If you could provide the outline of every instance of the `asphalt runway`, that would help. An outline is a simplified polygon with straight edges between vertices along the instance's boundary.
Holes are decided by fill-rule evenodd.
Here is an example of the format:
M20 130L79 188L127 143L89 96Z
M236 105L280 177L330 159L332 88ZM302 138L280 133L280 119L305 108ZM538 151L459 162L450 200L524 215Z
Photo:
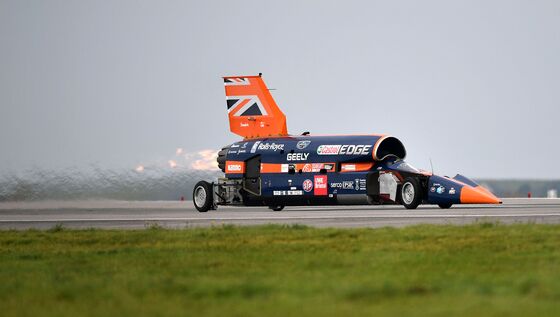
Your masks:
M160 201L138 202L115 201L21 202L0 203L0 229L26 229L30 228L47 229L59 224L68 228L96 228L111 229L116 228L133 229L150 227L157 224L164 227L177 228L204 226L218 226L223 224L246 225L277 224L300 224L319 227L379 227L390 226L399 227L417 224L468 224L478 222L523 223L560 223L560 199L504 199L504 205L459 205L447 210L440 209L436 206L421 206L415 210L407 210L400 206L337 206L315 207L286 207L283 211L275 212L267 208L253 207L221 207L217 210L204 213L197 212L190 201L180 202Z

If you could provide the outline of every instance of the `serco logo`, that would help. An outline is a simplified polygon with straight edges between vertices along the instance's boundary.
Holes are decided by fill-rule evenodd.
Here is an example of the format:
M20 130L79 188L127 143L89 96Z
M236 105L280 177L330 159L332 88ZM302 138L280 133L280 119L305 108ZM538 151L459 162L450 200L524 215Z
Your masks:
M368 155L372 145L322 145L317 148L317 154L320 155Z
M306 192L310 192L313 188L313 181L309 180L311 179L306 179L303 183L303 190Z

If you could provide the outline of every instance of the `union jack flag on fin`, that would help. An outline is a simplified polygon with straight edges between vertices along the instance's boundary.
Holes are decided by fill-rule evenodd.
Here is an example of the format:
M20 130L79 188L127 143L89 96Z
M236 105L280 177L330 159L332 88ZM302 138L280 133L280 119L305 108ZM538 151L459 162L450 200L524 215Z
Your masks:
M283 136L288 135L285 116L276 104L264 82L260 76L232 76L223 78L226 92L226 102L230 124L230 130L235 133L246 138L253 138L273 136Z
M230 113L234 110L233 116L248 116L267 115L267 112L265 108L262 104L258 96L254 95L252 96L242 96L226 97L226 100L228 108L228 113Z

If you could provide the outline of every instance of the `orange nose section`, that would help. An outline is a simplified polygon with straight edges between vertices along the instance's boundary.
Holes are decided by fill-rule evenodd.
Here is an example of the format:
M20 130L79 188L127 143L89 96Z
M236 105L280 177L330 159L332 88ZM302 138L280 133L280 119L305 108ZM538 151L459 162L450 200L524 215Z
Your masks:
M465 186L461 189L460 200L462 204L501 204L502 202L501 200L484 188L480 186L475 187Z

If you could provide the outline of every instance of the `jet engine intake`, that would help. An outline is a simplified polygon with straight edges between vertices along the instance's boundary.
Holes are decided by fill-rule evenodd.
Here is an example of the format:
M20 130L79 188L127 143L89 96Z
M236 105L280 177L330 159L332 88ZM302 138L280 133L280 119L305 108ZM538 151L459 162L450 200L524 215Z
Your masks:
M386 136L379 139L374 146L373 155L374 160L378 161L382 161L388 158L392 157L403 160L406 156L406 151L404 146L400 140L395 137L390 136Z

